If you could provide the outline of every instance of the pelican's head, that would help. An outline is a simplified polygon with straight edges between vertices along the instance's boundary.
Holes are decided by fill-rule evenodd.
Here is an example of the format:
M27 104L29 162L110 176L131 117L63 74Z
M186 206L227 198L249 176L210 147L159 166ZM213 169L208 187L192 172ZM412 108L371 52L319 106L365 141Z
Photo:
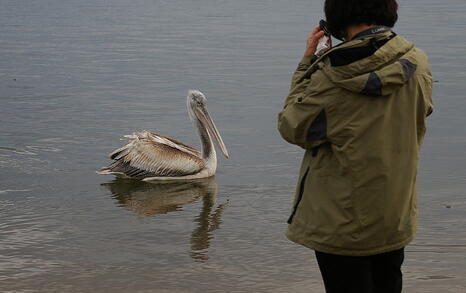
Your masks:
M195 90L191 90L188 94L187 99L187 106L189 114L191 119L200 123L200 127L204 127L206 129L210 136L216 143L226 158L229 158L229 154L223 141L211 117L207 110L207 99L203 93L199 91Z

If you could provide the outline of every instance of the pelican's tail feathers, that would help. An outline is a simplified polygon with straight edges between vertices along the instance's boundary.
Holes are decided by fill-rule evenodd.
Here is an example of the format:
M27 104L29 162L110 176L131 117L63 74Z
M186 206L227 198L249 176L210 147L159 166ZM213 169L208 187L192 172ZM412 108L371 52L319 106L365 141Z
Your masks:
M124 162L124 161L120 159L112 163L110 166L102 168L101 170L97 171L98 174L105 175L115 175L129 178L133 178L142 179L148 177L152 177L156 175L152 172L140 169L136 167L131 166L128 162Z
M99 170L95 172L98 174L101 175L111 175L111 171L108 168L104 167Z
M97 174L102 175L114 175L120 177L128 178L129 177L125 174L121 172L116 172L112 171L106 167L105 167L96 172Z
M120 172L116 172L112 171L109 167L104 167L99 170L95 172L98 174L101 175L111 175L124 174Z

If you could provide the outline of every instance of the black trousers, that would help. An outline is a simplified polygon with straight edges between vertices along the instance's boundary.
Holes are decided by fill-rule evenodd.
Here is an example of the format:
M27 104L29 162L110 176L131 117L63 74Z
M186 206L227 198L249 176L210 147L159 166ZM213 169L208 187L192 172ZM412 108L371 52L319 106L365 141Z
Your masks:
M323 279L325 287L327 293L400 293L402 289L402 275L401 268L404 258L404 249L376 255L359 257L355 256L345 256L329 254L316 251L316 256Z

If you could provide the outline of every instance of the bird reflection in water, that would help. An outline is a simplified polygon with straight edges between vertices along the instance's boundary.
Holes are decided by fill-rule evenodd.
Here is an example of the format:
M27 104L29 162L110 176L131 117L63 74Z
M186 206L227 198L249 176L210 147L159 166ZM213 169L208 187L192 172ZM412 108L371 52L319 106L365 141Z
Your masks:
M152 183L131 179L117 178L110 182L101 184L110 190L112 197L118 201L119 206L145 216L153 216L159 214L165 214L180 210L183 205L191 203L202 197L202 207L200 213L195 219L197 226L191 234L191 256L194 260L202 262L208 260L207 251L209 247L213 232L220 227L222 213L225 208L225 204L216 205L217 188L217 184L214 177L187 181L164 181L156 183Z

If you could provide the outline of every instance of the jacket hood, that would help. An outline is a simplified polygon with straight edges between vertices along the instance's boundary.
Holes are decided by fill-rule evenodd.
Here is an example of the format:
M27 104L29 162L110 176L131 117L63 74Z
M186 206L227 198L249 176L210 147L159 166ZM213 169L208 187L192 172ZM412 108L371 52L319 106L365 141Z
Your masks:
M329 58L324 59L323 71L333 83L340 87L353 92L369 96L379 96L390 95L410 79L417 69L416 50L412 43L390 31L343 43L331 50L326 54Z

